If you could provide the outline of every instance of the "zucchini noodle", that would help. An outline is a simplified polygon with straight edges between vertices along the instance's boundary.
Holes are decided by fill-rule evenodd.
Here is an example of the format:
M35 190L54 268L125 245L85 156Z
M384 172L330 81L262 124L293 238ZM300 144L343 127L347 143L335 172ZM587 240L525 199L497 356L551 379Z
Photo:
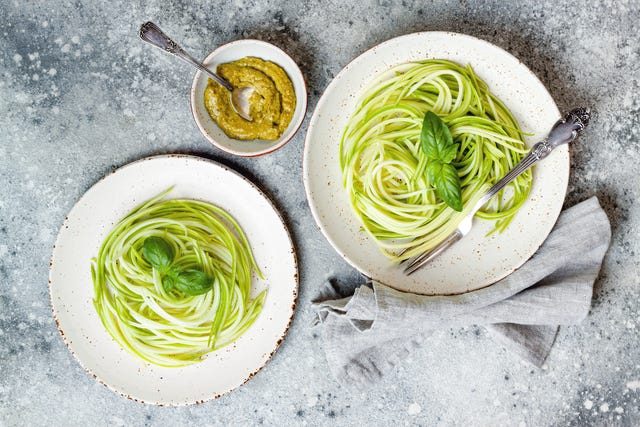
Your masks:
M475 75L470 66L464 67L446 60L426 60L397 66L377 78L364 92L342 135L340 146L340 163L344 185L349 195L351 204L366 231L375 239L385 255L397 261L413 257L435 246L453 231L482 194L518 163L528 151L518 124L503 103L490 92L487 85ZM456 168L461 182L463 211L457 212L446 205L438 196L427 176L426 169L428 160L420 144L422 122L427 111L434 111L449 128L455 143L459 144L458 154L452 163ZM503 231L526 200L531 187L532 175L530 169L512 182L478 212L475 217L495 221L494 231Z
M262 291L255 299L251 299L250 290L253 271L263 278L253 257L247 238L236 221L222 209L208 203L194 200L178 199L161 200L171 188L134 209L113 228L104 241L91 267L94 290L94 306L106 330L124 349L148 362L165 367L179 367L200 361L205 354L228 345L242 335L257 318L263 306L267 290ZM213 278L212 290L192 297L174 289L165 293L160 275L142 256L142 247L145 239L152 236L160 237L172 246L175 254L173 265L182 269L195 268L203 271Z

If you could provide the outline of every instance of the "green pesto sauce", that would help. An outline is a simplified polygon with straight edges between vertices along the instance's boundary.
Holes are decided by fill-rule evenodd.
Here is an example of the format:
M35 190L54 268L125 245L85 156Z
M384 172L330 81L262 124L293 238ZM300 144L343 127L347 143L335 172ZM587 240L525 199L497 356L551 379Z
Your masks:
M254 121L247 121L236 113L232 105L229 91L214 81L210 79L204 93L205 106L210 116L230 138L241 140L252 140L256 139L271 140L277 140L284 132L291 121L296 104L295 92L291 81L284 70L275 63L254 57L246 57L239 60L219 65L216 72L233 86L238 88L251 87L255 89L249 98L249 113Z

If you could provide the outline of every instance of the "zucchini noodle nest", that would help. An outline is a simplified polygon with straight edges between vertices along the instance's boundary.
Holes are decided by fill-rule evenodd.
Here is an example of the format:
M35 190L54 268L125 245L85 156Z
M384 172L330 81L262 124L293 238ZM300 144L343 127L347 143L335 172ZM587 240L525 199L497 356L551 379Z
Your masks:
M395 67L382 75L365 90L342 135L340 146L340 162L344 186L349 193L351 204L365 229L377 242L384 253L397 261L413 257L435 246L453 231L482 194L518 163L528 151L521 130L510 112L501 101L491 94L486 84L476 76L470 66L464 67L446 60L425 60ZM420 142L423 119L428 110L437 114L449 128L455 143L459 144L458 154L452 163L457 169L461 184L463 207L462 213L454 211L439 198L426 173L427 159ZM479 218L496 221L494 231L503 231L526 199L531 187L532 177L530 169L512 182L475 215Z
M103 243L96 258L92 260L92 276L94 287L94 306L106 330L125 349L148 362L165 367L178 367L200 361L205 354L228 345L242 335L253 323L261 311L266 295L266 289L252 300L250 296L250 288L253 270L262 278L252 254L248 241L237 222L221 208L201 201L180 199L161 200L170 189L134 209L115 226ZM213 278L212 289L204 294L194 296L186 295L175 289L165 293L160 275L142 256L142 247L145 239L152 236L160 237L171 245L175 254L173 266L183 269L196 268Z

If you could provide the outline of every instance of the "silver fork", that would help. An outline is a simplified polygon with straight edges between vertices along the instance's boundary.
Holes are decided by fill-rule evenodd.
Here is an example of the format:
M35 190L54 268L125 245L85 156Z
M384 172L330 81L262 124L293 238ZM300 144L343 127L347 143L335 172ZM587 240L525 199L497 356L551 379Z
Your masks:
M410 260L404 271L405 275L410 275L424 266L462 238L472 230L473 218L477 211L508 184L537 162L548 156L553 149L561 145L569 143L576 139L578 135L589 124L590 112L588 108L575 108L555 123L547 137L533 146L529 153L511 170L482 196L460 223L456 230L435 247L420 255Z

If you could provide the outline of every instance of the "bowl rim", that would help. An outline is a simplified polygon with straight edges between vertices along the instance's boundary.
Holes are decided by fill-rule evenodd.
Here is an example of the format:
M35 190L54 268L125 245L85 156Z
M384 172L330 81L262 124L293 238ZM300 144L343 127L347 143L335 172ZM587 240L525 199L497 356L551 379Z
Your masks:
M259 44L278 51L285 55L295 66L295 70L299 74L303 89L301 95L296 94L296 110L300 104L300 100L304 102L299 119L293 125L286 138L281 141L262 150L250 152L243 152L224 146L215 140L206 130L199 119L197 113L198 108L195 101L196 91L196 86L203 73L200 69L194 74L190 90L190 109L194 120L199 130L209 143L226 153L242 157L257 157L272 153L282 147L291 140L300 128L306 117L308 109L308 87L304 75L297 63L287 52L275 45L258 39L241 39L220 45L206 55L202 62L204 65L224 49L244 44Z

